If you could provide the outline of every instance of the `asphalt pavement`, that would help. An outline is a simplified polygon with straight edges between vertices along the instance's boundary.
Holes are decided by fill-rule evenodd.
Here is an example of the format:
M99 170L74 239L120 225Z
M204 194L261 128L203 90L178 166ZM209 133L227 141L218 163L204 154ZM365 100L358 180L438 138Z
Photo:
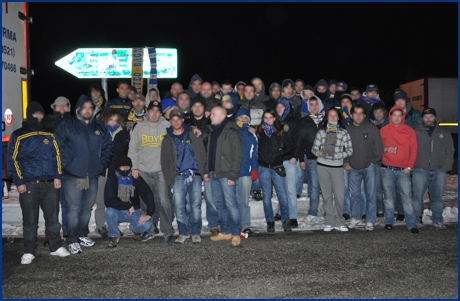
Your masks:
M394 227L392 231L379 228L372 232L353 230L347 233L315 231L267 234L255 234L242 241L242 247L230 247L230 242L212 242L205 235L201 244L193 245L189 239L184 245L166 246L161 236L144 243L124 237L116 248L107 248L107 239L98 238L94 247L82 249L84 253L63 258L52 257L42 243L44 239L40 237L35 260L29 265L21 265L22 239L15 239L13 244L3 240L2 262L2 288L3 298L240 298L458 298L458 233L457 224L451 224L446 231L436 231L432 226L426 226L417 234L411 234L406 227Z

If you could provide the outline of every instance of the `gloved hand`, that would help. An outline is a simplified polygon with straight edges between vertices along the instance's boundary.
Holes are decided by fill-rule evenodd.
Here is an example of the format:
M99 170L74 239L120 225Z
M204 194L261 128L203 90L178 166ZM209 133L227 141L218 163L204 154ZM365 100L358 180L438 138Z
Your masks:
M185 172L186 173L185 178L184 184L188 185L187 184L192 182L193 180L194 174L193 170L190 169Z
M254 181L258 178L258 171L254 170L252 170L251 173L251 180Z

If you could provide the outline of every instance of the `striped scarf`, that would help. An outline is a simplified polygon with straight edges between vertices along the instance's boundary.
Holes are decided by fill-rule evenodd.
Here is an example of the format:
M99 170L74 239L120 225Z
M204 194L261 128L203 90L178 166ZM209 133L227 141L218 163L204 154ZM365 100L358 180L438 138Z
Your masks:
M118 181L118 194L117 196L124 202L129 202L131 197L133 197L135 188L134 185L134 179L132 175L132 174L131 170L126 176L121 174L121 172L117 170L116 173L115 171Z

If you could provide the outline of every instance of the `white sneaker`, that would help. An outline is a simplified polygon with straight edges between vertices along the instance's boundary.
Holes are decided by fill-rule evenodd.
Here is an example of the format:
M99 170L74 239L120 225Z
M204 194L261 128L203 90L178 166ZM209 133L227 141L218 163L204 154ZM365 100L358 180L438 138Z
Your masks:
M35 256L29 253L25 253L25 255L24 253L21 259L21 264L30 264L33 260L35 257Z
M354 228L358 226L361 226L362 224L362 220L357 220L353 218L351 218L350 223L348 227L349 228L353 229Z
M69 244L69 250L71 254L77 254L82 253L82 250L79 243L78 242L74 242L76 243Z
M335 230L339 230L341 232L347 232L350 230L345 226L342 226L338 227L334 227Z
M65 257L71 255L69 251L67 251L64 247L60 247L60 248L53 252L50 252L50 255L62 257Z
M93 241L88 237L79 237L80 241L80 245L87 247L90 247L95 245L95 242Z
M312 215L307 215L307 216L304 221L309 224L310 223L317 217Z
M176 238L175 243L178 244L182 244L189 238L191 237L189 236L181 235L180 234L178 238Z
M365 227L366 231L373 231L374 229L374 225L371 223L366 223L366 229Z
M323 230L323 231L328 232L332 231L332 227L330 225L326 225Z

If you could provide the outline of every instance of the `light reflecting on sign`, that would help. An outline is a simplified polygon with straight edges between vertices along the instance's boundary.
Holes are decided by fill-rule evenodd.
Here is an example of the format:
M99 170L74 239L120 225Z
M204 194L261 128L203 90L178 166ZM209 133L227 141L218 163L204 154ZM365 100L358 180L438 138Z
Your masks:
M79 48L61 59L55 62L56 65L79 78L127 78L131 77L132 63L132 48ZM157 70L157 78L177 78L177 49L173 48L156 48ZM144 50L143 63L144 77L150 77L150 62L146 47Z

